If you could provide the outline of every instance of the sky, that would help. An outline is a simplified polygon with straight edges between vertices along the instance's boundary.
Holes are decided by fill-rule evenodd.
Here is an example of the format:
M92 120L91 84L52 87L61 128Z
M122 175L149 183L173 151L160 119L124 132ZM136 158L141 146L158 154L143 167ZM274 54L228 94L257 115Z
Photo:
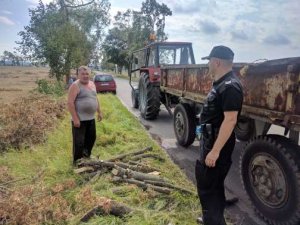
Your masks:
M172 11L173 15L166 18L166 32L168 35L168 41L181 41L192 42L196 61L196 63L203 63L201 57L208 55L213 46L218 45L225 45L231 48L235 52L235 62L252 62L263 59L273 59L300 56L300 0L190 0L156 0L166 4ZM15 41L19 40L18 32L22 30L24 26L28 25L30 18L28 14L28 8L33 7L37 5L38 0L0 0L0 55L5 50L12 51L16 46ZM112 20L117 11L126 11L126 9L131 9L140 10L143 0L110 0L111 4L110 13ZM52 0L43 0L45 4Z

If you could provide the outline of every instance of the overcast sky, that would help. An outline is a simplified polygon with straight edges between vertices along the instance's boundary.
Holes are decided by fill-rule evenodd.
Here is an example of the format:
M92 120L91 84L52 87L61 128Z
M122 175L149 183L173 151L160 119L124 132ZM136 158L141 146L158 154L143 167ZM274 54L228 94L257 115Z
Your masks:
M200 58L209 54L211 48L215 45L226 45L233 49L235 53L235 61L252 62L258 59L271 59L289 57L300 56L300 0L190 0L157 0L163 2L171 8L173 15L166 18L166 32L169 37L168 41L185 41L192 42L197 63L203 63ZM29 22L28 8L36 6L38 0L0 0L0 55L5 50L12 51L16 46L15 41L19 39L17 33L23 29ZM129 8L138 10L141 6L142 0L111 0L111 17L119 10L124 11ZM43 0L44 4L52 0Z

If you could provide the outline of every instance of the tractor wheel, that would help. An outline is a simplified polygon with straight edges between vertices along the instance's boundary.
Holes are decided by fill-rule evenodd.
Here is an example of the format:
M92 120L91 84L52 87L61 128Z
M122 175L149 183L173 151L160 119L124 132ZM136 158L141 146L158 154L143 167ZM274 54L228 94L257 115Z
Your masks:
M131 90L131 94L132 104L133 108L136 108L136 110L139 106L138 95L138 91L137 89L133 89Z
M149 79L149 75L146 73L142 73L139 82L139 109L141 113L141 115L144 119L151 120L156 119L159 113L160 109L160 90L159 86L155 86L151 83Z
M175 134L179 145L186 147L187 147L193 143L196 135L195 129L196 130L196 119L195 113L193 109L190 105L186 104L182 103L184 104L179 104L175 107L174 114L173 122Z
M237 123L234 131L237 139L243 141L247 141L254 137L255 135L255 124L254 120L249 118L243 117L241 117L238 121L238 123Z
M244 187L253 205L255 210L268 224L279 225L296 225L300 223L300 150L299 146L293 143L288 139L282 136L276 135L267 135L254 138L245 148L240 161L240 171Z

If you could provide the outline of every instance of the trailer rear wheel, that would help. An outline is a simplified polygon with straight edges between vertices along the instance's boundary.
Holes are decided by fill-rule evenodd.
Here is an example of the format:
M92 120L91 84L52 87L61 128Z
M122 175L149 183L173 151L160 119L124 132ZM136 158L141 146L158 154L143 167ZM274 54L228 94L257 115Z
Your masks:
M183 103L184 104L179 104L175 107L174 114L173 122L176 138L178 142L181 146L187 147L193 143L196 135L195 129L196 129L196 119L195 113L191 106Z
M137 89L133 89L131 90L131 94L132 104L133 108L136 108L136 110L139 106L138 95L138 91Z
M159 113L160 109L160 90L159 86L156 86L151 83L149 79L149 75L146 73L142 73L139 82L139 109L143 118L149 120L156 119Z
M245 147L243 155L241 156L240 165L242 179L244 187L257 213L261 215L269 224L280 225L294 225L299 224L300 220L300 150L298 145L296 145L288 139L282 136L276 135L268 135L264 136L260 136L254 139Z

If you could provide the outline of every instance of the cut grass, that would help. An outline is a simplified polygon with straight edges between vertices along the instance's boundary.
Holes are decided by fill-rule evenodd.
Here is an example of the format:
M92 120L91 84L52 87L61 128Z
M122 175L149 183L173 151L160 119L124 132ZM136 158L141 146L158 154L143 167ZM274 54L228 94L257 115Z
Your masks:
M111 182L111 176L109 173L102 176L95 182L87 184L84 177L77 175L73 173L71 147L72 149L70 118L68 115L61 123L57 129L49 134L47 142L42 145L37 145L30 150L26 149L20 151L16 151L12 149L0 157L0 167L7 168L9 175L15 179L23 177L35 177L38 173L40 176L34 185L43 187L43 190L51 190L51 195L58 196L59 207L65 204L63 200L67 202L66 209L67 215L59 215L61 219L58 221L53 218L39 221L40 224L79 224L79 218L88 210L97 204L100 197L110 198L123 203L134 209L135 212L123 219L112 216L101 216L95 217L85 224L122 225L126 224L131 225L147 225L172 224L189 225L196 224L195 220L198 215L200 208L198 199L194 196L184 195L178 192L174 192L169 196L157 193L153 191L143 191L133 185L121 184L117 185ZM147 160L151 166L158 168L161 171L161 175L176 185L194 190L194 186L187 179L176 165L173 164L165 152L160 148L156 142L152 140L144 129L134 117L120 102L114 95L98 95L100 98L101 106L104 116L102 123L97 123L97 136L95 145L92 154L105 160L119 154L141 149L147 146L152 146L154 151L167 160L163 163L156 160ZM115 194L111 190L117 186L123 190L122 194ZM54 207L49 201L49 210ZM27 179L27 183L32 182L32 179ZM68 185L74 183L77 185ZM39 210L43 212L48 210Z

